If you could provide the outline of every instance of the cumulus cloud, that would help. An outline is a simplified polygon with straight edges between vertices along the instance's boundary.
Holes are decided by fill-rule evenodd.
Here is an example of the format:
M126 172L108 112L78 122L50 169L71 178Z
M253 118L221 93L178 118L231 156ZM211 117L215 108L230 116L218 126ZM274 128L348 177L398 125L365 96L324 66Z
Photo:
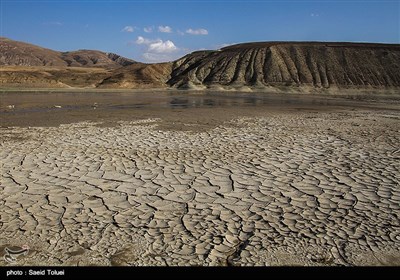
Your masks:
M145 38L141 36L138 36L137 41L136 39L135 43L140 45L143 44L147 45L151 43L152 41L152 40Z
M151 52L160 53L169 53L177 50L177 48L173 42L169 40L165 41L165 42L161 40L157 40L156 42L149 44L148 50Z
M201 28L197 29L192 29L190 28L186 30L186 33L193 35L208 35L208 31L205 29Z
M128 33L134 32L134 27L132 26L126 26L120 31L125 32L130 32Z
M177 58L177 56L180 50L171 40L151 39L145 38L141 36L138 36L134 44L141 45L144 47L142 55L145 61L150 62L154 62L171 61Z
M311 13L310 16L313 17L319 17L319 14L317 13Z
M158 28L159 32L166 33L172 33L172 28L168 26L158 26Z
M151 33L153 31L153 27L145 27L143 28L144 32L149 33Z
M148 46L146 52L151 53L170 53L175 51L178 50L178 49L172 41L168 40L164 41L160 39L153 40L145 38L139 35L136 41L136 44L140 45L144 45Z

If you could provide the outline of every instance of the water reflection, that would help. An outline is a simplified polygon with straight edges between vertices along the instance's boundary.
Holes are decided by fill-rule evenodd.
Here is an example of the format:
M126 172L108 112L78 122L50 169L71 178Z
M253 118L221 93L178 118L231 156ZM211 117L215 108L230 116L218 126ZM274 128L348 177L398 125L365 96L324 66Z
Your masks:
M254 97L246 97L244 100L244 104L249 105L255 106L256 105L258 100Z
M255 106L291 106L305 105L321 107L335 105L339 103L343 104L343 100L333 100L326 97L290 95L286 94L262 94L240 93L201 93L191 94L186 93L182 94L176 93L142 93L138 92L132 93L102 93L98 92L84 93L66 93L18 93L2 94L0 101L0 111L4 113L33 112L39 111L70 110L93 110L94 108L98 110L137 110L149 108L162 108L177 109L200 108Z
M137 103L139 104L125 104L111 105L108 107L115 109L131 109L142 108L147 106L150 104Z
M206 107L211 107L215 106L215 102L216 104L215 100L208 98L206 99L204 99L204 101L203 105L208 106Z
M187 98L172 98L172 99L169 103L171 108L188 108L190 106L189 101Z
M174 109L199 108L208 107L206 108L219 107L224 107L247 106L254 106L266 104L270 104L271 102L263 98L249 96L245 97L231 96L212 96L214 97L206 96L188 96L184 97L172 97L168 104L170 108Z

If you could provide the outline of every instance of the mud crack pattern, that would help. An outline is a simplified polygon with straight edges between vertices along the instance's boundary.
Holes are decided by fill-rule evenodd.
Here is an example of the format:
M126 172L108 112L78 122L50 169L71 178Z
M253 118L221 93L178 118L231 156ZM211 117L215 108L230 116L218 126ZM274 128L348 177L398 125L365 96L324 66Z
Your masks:
M0 246L21 246L28 243L31 249L28 256L20 260L21 265L307 265L400 265L400 145L400 114L391 112L336 113L313 113L279 114L262 118L240 118L205 132L175 131L158 130L157 119L120 123L114 127L100 127L93 123L79 123L50 128L2 128L0 152ZM2 257L0 265L7 265Z

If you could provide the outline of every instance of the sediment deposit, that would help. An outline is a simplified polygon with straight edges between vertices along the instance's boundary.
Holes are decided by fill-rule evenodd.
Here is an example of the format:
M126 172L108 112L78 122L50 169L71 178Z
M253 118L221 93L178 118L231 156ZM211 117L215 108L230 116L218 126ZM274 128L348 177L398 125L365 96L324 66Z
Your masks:
M178 131L161 129L158 125L161 120L151 118L133 122L124 121L108 128L88 122L61 125L56 127L1 127L0 162L1 173L0 182L0 247L30 245L29 254L17 260L19 265L309 265L400 265L400 191L399 187L400 160L400 114L394 110L343 110L331 112L266 113L263 117L240 117L204 131ZM0 265L8 265L1 257Z

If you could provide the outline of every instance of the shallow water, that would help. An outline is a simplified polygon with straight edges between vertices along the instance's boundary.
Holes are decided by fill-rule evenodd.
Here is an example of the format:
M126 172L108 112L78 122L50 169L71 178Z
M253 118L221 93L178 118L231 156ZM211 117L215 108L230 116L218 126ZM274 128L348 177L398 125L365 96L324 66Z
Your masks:
M36 92L6 92L0 93L0 102L1 126L49 126L86 120L105 121L114 121L147 117L164 117L169 114L180 112L191 115L201 113L208 115L211 109L215 115L215 108L223 109L228 115L245 110L250 111L297 110L330 110L340 107L379 107L377 102L362 100L352 100L348 98L324 95L282 94L228 92L184 92L176 91L118 92L63 92L40 91ZM388 108L386 103L384 108Z
M306 98L298 95L287 95L251 93L191 93L169 92L62 92L10 92L1 94L0 105L1 111L7 111L9 105L14 105L14 111L43 111L54 108L58 109L66 108L70 110L96 107L100 107L114 109L125 109L151 107L169 108L173 109L180 108L225 107L246 106L281 105L294 104L325 105L334 105L338 102L330 99L315 96ZM58 108L54 106L62 106Z

